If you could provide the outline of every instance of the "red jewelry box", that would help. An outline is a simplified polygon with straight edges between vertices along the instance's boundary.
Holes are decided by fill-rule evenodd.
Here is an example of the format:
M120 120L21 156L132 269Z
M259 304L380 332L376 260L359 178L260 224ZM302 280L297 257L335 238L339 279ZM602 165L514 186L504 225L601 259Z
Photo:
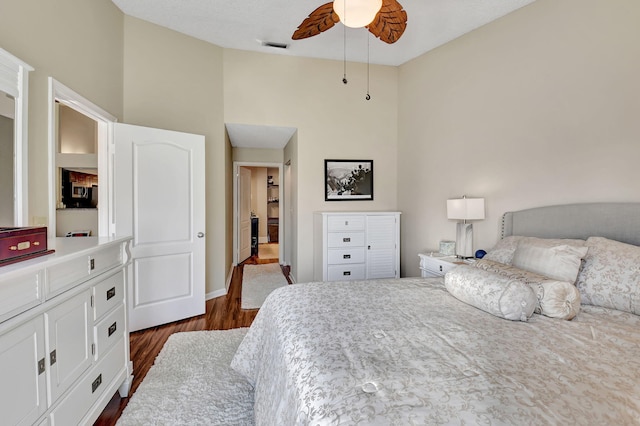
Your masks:
M46 255L54 252L54 250L48 250L47 245L47 227L0 227L0 266L29 259L40 256Z

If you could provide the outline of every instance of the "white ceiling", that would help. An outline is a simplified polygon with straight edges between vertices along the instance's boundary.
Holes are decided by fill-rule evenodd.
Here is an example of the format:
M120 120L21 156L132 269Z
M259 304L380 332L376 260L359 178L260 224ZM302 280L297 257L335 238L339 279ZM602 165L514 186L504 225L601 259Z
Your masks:
M291 36L301 22L317 7L327 2L326 0L112 0L125 14L166 27L225 48L308 57L343 60L343 26L339 23L322 34L306 39L294 41ZM399 65L506 14L530 3L535 0L398 0L407 12L408 18L407 29L399 41L390 45L373 38L370 42L370 62L376 64ZM347 28L347 61L366 62L367 30L363 28L355 29ZM263 41L289 44L286 50L262 46Z
M267 126L240 124L226 123L226 127L232 146L243 148L256 148L279 149L284 148L297 129L288 127Z
M325 32L310 38L293 41L291 36L298 26L310 13L328 0L111 0L126 14L214 44L220 47L294 56L339 60L345 59L355 62L367 62L367 40L369 36L369 61L373 64L398 66L462 35L530 3L535 0L398 0L407 12L408 20L406 31L396 43L389 45L373 37L363 28L356 29L346 28L339 23ZM279 129L262 128L255 132L254 126L227 125L232 144L250 144L247 139L252 136L283 137L287 134ZM287 49L262 46L263 42L288 44ZM344 48L346 35L346 54Z

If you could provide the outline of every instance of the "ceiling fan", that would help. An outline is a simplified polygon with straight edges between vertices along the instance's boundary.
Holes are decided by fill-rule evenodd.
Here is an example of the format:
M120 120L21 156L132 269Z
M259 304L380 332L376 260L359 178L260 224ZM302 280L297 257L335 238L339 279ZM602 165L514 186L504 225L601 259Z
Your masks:
M370 23L357 25L355 27L365 27L375 36L381 40L389 44L395 43L402 35L406 29L407 19L407 15L401 4L396 0L381 0L381 6ZM343 11L345 1L356 1L354 0L335 0L319 7L315 10L304 20L293 34L292 39L297 40L315 36L333 27L336 23L341 21L339 14ZM346 26L353 26L347 23Z

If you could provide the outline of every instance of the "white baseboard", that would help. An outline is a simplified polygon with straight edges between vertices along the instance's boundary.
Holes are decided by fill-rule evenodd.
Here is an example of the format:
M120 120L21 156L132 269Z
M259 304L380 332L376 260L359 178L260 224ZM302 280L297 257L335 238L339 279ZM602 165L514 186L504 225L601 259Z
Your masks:
M206 294L205 297L206 300L208 300L219 297L224 296L227 294L227 289L224 289L224 288Z

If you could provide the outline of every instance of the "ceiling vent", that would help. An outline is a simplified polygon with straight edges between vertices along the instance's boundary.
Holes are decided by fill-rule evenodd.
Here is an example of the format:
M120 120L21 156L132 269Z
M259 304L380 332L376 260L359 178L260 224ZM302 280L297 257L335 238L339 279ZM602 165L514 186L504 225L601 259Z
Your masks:
M281 49L287 49L289 45L284 43L280 43L267 41L261 41L261 45L263 46L276 48Z

